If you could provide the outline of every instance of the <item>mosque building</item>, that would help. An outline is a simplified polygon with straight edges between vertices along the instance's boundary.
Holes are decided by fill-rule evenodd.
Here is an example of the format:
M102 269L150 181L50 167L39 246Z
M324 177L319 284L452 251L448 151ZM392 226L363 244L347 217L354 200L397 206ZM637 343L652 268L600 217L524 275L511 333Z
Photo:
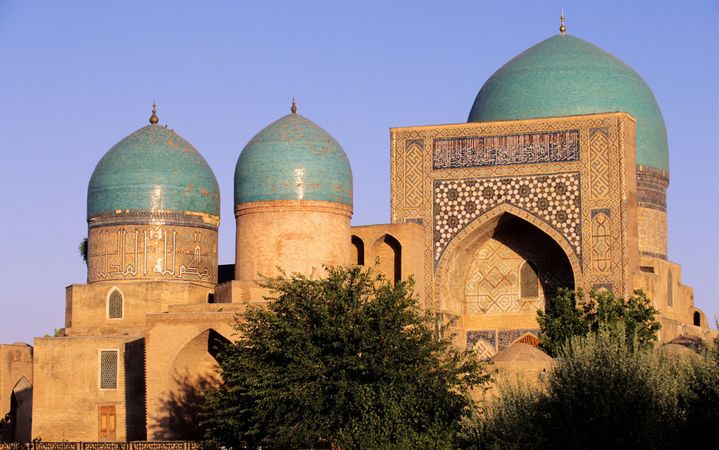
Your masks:
M458 347L472 346L488 359L517 342L538 345L536 313L559 288L607 289L623 297L643 288L660 312L662 342L683 335L704 336L710 332L704 314L694 306L693 290L682 283L681 267L668 259L666 193L669 183L668 146L664 120L651 89L632 68L587 41L566 34L563 23L560 33L533 46L500 67L479 90L466 123L390 128L391 223L351 227L353 209L352 170L342 146L326 131L297 112L297 107L256 134L240 153L235 169L234 196L236 235L235 265L218 265L218 227L220 219L220 189L210 166L192 145L159 121L154 106L150 123L118 142L100 159L90 179L87 196L87 283L66 287L65 328L59 337L36 337L33 347L23 344L0 345L0 414L9 413L11 427L2 428L4 440L83 441L167 440L193 438L191 391L217 382L215 354L222 343L232 339L234 315L252 304L261 304L267 292L256 284L258 274L275 275L278 269L321 277L324 265L374 265L393 282L414 276L417 297L443 321L452 321Z

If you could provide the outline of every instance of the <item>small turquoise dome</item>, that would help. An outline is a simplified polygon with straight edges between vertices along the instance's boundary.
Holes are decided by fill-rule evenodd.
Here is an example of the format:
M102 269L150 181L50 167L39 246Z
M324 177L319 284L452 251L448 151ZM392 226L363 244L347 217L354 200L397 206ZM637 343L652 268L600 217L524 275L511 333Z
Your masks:
M636 146L637 164L668 171L668 151L666 130L662 115L652 91L640 76L631 68L615 57L584 40L568 35L557 35L539 43L515 57L494 73L479 91L469 115L468 122L521 119L621 111L630 113L636 120Z
M235 204L258 201L281 200L316 200L340 203L351 207L353 203L351 168L347 156L337 141L319 126L299 114L291 113L272 123L255 135L244 148L238 159L235 170Z
M153 124L141 128L120 141L108 151L98 163L89 182L87 202L87 212L88 218L118 210L192 212L205 213L219 217L220 211L220 195L217 180L207 162L192 145L174 132L163 126Z

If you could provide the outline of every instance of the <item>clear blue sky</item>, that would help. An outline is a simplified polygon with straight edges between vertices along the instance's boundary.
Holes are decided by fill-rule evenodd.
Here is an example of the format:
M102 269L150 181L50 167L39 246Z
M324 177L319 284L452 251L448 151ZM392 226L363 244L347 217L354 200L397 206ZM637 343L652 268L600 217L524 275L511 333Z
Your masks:
M296 96L300 112L329 131L344 146L352 164L355 182L355 225L389 222L389 127L464 122L479 88L494 71L519 52L558 32L560 7L566 10L568 32L602 47L636 69L654 90L667 124L670 146L669 233L670 259L683 265L683 281L695 288L696 303L711 317L719 313L719 301L716 291L718 246L719 150L719 3L715 1L421 1L122 1L0 1L0 235L0 342L28 341L64 325L65 285L84 282L87 273L76 248L86 233L85 208L87 183L97 161L117 141L147 123L153 98L157 100L160 119L196 146L213 167L222 191L220 262L232 263L234 253L232 184L235 161L247 141L265 125L288 112L292 96Z

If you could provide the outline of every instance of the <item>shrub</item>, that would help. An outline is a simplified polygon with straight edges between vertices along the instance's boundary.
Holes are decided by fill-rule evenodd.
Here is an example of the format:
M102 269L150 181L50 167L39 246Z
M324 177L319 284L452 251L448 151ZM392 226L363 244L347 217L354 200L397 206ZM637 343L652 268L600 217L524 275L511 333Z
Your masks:
M500 397L482 411L464 429L470 447L481 448L670 448L681 443L686 429L686 415L678 400L683 382L681 361L657 358L653 352L630 341L622 324L600 327L597 332L571 338L561 347L559 363L549 374L543 388L518 387L502 390Z

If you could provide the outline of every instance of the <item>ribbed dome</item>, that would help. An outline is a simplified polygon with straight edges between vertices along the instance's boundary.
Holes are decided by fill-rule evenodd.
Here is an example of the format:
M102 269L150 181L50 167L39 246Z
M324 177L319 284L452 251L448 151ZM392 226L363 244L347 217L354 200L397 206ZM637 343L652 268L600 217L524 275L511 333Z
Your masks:
M515 57L495 72L479 91L469 115L468 122L520 119L621 111L631 113L637 121L637 164L668 171L668 154L666 130L662 115L651 89L635 71L614 56L583 40L569 35L557 35L541 42Z
M316 124L296 113L292 113L281 118L269 125L252 138L243 150L237 162L235 172L235 204L259 201L282 200L316 200L334 202L352 206L352 176L350 164L344 151L334 138Z
M174 132L161 125L149 125L134 132L119 142L106 153L97 165L89 182L87 204L88 218L119 210L144 211L201 212L220 217L220 196L217 181L207 162L193 146Z

